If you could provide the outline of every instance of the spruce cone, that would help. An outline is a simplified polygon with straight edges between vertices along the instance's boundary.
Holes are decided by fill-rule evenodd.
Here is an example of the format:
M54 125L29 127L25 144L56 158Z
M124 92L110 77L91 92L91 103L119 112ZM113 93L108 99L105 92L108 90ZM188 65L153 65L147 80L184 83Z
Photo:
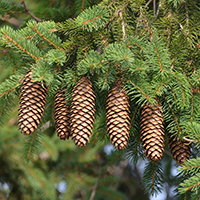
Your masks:
M21 90L20 101L20 106L19 110L18 119L19 130L26 135L29 135L36 130L40 122L45 107L47 91L46 90L46 85L44 85L44 89L42 86L40 82L33 82L31 79L31 74L32 74L31 70L28 70L23 81Z
M149 159L155 162L156 161L160 160L163 155L164 147L164 132L163 119L163 115L161 111L161 107L157 104L156 104L152 107L153 106L149 103L142 107L142 109L140 121L140 127L141 137L143 148L148 159Z
M107 110L106 114L107 122L107 128L108 134L112 143L115 147L116 148L120 150L124 149L127 145L129 136L130 124L129 119L130 121L129 113L130 113L129 109L129 105L128 96L123 88L123 85L121 81L116 80L113 87L112 88L109 93L107 99L107 103L106 110Z
M93 127L95 110L95 95L90 80L85 77L82 77L78 82L74 88L73 90L71 108L71 125L72 139L75 140L75 144L79 146L86 146L90 136L91 136L92 131Z
M183 139L183 141L178 140L177 135L169 135L169 144L171 153L175 161L180 165L182 165L184 161L190 158L191 151L190 148L191 146L190 145L186 145L186 143Z
M55 98L54 107L55 113L54 111L55 124L56 130L54 130L58 133L58 137L61 139L66 140L64 139L69 139L70 135L70 111L69 106L66 105L67 102L66 102L64 94L62 90L60 88L56 93Z

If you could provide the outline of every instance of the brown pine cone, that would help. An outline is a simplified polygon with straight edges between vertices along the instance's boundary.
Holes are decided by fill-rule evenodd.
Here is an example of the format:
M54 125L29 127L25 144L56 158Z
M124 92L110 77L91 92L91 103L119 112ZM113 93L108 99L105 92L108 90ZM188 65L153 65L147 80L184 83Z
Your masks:
M59 137L64 140L67 139L71 136L70 131L70 110L68 105L67 107L67 102L65 99L64 92L60 89L56 92L54 104L54 108L55 112L54 111L55 124L56 130L54 130L58 133L58 137Z
M26 135L29 135L35 131L40 122L45 107L47 91L46 85L44 83L44 88L40 82L33 82L31 79L31 74L32 74L31 70L28 70L23 81L21 90L20 101L20 105L18 117L18 122L19 130Z
M129 136L130 124L129 119L130 121L129 112L130 114L129 107L129 100L128 96L123 88L123 85L121 81L117 80L116 80L113 87L112 88L109 93L107 99L107 104L106 108L107 112L106 111L107 124L107 128L108 134L112 143L115 147L116 148L120 150L121 150L127 147Z
M148 159L149 159L155 162L161 159L163 155L164 147L164 132L163 119L163 115L161 111L161 107L157 104L154 104L153 106L149 103L142 107L140 122L140 127L141 137L143 148Z
M71 108L71 125L72 139L74 140L76 145L81 146L86 146L89 141L93 128L94 119L95 111L95 96L92 85L91 81L87 78L86 77L82 77L77 83L73 90Z
M180 165L181 165L185 162L184 161L189 159L190 158L191 150L190 151L191 146L189 145L187 145L186 141L182 141L177 138L177 135L173 135L173 137L171 133L171 135L169 135L169 144L171 153L175 161Z

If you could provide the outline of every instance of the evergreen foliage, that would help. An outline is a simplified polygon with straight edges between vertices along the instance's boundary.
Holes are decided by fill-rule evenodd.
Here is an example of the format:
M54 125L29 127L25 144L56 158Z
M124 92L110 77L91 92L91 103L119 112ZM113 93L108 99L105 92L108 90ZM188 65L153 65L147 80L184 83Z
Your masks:
M199 88L200 74L200 4L198 0L185 1L173 0L153 1L137 0L109 0L43 1L33 4L40 9L26 7L31 6L32 0L21 1L21 4L0 0L0 26L0 30L0 162L5 170L8 166L8 171L0 177L0 188L3 198L24 199L79 199L99 199L126 199L125 194L119 190L116 182L120 180L113 169L126 158L135 166L145 159L141 143L139 126L140 122L140 114L142 106L150 102L153 106L157 101L162 107L165 130L165 152L163 158L157 162L147 161L144 170L142 185L149 195L157 194L162 191L165 181L172 182L168 177L171 173L168 169L174 166L168 147L167 134L177 135L178 139L188 142L192 147L191 159L186 161L179 169L181 173L177 176L177 198L192 199L198 199L200 195L199 149L200 143L200 116L199 112L200 94ZM71 105L71 98L74 86L83 76L87 77L92 83L96 97L94 126L89 145L78 149L71 140L60 141L55 132L54 113L54 96L59 88L65 92L66 104ZM107 135L106 120L106 98L116 79L122 81L130 102L130 136L128 147L120 152L113 150L108 156L104 150L105 146L110 143ZM17 113L19 102L20 90L24 76L30 68L33 73L32 80L47 86L47 101L40 125L37 130L28 136L23 136L17 129ZM63 180L66 185L65 191L60 192L60 186L54 187L55 182L58 186ZM20 25L16 25L10 22L11 19L21 20ZM4 189L3 184L9 184L8 191ZM20 179L14 174L15 169L20 175Z

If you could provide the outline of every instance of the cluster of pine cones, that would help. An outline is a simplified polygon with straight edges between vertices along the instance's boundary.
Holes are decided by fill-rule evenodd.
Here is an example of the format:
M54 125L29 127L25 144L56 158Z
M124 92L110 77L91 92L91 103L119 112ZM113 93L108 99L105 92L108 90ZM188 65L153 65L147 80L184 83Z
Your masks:
M70 137L74 140L76 145L81 146L86 146L92 133L95 113L95 95L93 89L92 84L88 78L82 77L77 83L73 90L72 97L72 101L70 106L68 106L63 92L60 88L56 93L54 106L55 110L54 117L55 115L55 127L59 137L64 140ZM116 80L108 95L106 107L107 132L112 143L117 149L122 150L128 145L130 125L130 119L129 100L128 96L123 88L123 84L120 80ZM32 82L31 77L32 71L30 69L24 77L20 99L19 118L18 120L19 130L26 135L29 135L36 130L40 122L45 107L47 91L46 85L42 86L40 82ZM164 135L163 116L161 108L158 104L152 105L149 103L143 106L141 110L140 128L142 145L147 158L155 162L161 159L164 149ZM173 157L177 162L179 164L183 164L184 161L190 157L190 146L183 141L178 140L176 136L172 135L169 138L170 149Z

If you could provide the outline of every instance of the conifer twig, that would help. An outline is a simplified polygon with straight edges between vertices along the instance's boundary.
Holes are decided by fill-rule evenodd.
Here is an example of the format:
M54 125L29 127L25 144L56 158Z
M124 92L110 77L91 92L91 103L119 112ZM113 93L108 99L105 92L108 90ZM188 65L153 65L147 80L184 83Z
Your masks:
M155 16L156 14L156 0L153 0L153 10Z
M162 2L160 0L156 14L156 19L158 17L160 9L162 5Z
M21 0L21 4L24 6L25 10L32 18L38 22L42 22L44 21L39 18L33 15L34 14L30 12L28 7L26 5L24 1L25 0Z
M127 7L129 3L129 1L127 1L122 7L115 11L115 13L113 15L106 24L107 24L113 20L116 16L119 16L119 13Z
M122 23L121 21L122 26L123 38L121 39L125 40L126 36L125 25L125 23L123 19L122 10L119 12L120 19L121 17Z
M85 0L82 0L81 11L81 13L84 9Z
M151 0L149 0L145 6L146 7L153 1Z
M94 186L89 200L93 200L95 196L96 192L100 179L100 177L99 177L96 182Z
M198 142L198 141L190 139L184 136L183 139L188 142Z

